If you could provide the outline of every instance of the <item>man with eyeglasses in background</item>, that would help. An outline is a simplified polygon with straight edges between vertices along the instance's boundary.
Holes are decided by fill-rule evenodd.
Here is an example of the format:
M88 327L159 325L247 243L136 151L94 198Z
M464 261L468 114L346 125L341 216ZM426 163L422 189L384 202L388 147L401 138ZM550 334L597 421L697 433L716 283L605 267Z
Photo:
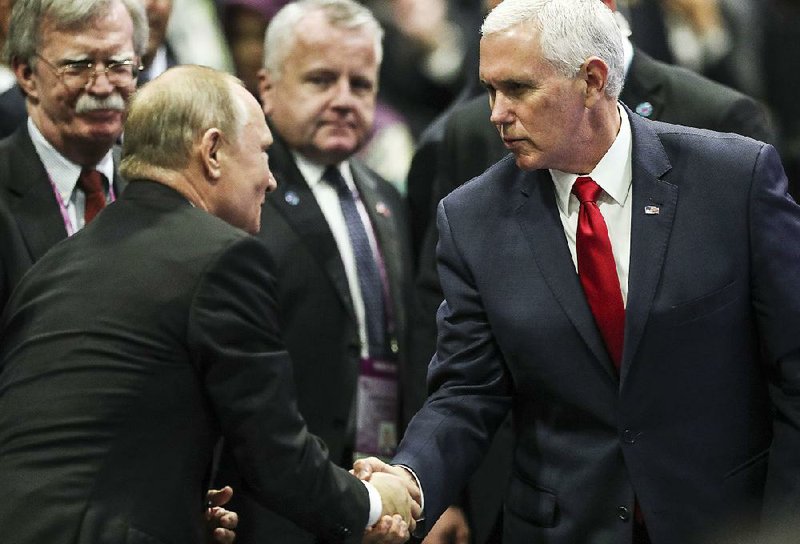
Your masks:
M12 11L5 56L26 96L28 120L0 144L0 273L0 310L4 305L11 291L26 270L56 243L79 230L122 191L123 183L116 172L117 158L113 147L122 133L127 100L135 89L141 58L147 43L147 22L141 0L17 0Z

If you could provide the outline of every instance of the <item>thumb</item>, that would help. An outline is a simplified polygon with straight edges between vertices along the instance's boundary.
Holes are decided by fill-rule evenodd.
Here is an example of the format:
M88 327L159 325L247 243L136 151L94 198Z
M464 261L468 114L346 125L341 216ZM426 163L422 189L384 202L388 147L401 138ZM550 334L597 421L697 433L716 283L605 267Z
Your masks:
M206 497L210 507L218 506L222 506L228 503L231 499L233 495L233 490L230 486L226 486L219 490L213 489L208 490Z

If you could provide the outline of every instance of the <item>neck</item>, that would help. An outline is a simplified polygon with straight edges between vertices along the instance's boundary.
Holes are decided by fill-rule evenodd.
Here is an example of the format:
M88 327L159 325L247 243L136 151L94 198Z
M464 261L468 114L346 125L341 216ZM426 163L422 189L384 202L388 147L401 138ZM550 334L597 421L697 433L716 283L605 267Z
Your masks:
M194 180L197 179L190 170L172 170L154 166L147 165L137 168L135 173L131 172L135 177L150 180L162 184L171 188L182 195L193 205L198 208L208 212L210 211L209 202L207 196Z
M586 129L576 148L583 151L568 171L574 173L585 174L591 172L605 155L614 142L620 130L621 120L616 100L609 98L597 107L590 110L587 119Z

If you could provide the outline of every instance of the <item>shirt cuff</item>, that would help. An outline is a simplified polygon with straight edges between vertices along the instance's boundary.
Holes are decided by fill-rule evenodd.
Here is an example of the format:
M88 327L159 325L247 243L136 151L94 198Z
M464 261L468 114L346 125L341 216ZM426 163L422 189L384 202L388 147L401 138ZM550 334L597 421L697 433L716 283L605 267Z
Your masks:
M417 476L413 470L409 467L405 465L400 464L398 465L394 465L404 469L414 478L415 482L420 493L420 508L423 512L424 517L424 494L419 480ZM419 519L425 519L424 518Z
M367 481L361 480L369 492L370 508L368 520L366 528L372 527L374 525L380 520L383 509L382 500L380 494L374 486Z

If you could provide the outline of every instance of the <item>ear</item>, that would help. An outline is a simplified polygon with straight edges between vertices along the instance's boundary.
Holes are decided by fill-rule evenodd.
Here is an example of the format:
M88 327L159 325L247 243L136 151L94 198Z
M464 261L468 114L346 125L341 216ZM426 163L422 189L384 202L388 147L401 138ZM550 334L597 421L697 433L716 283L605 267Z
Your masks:
M222 135L218 128L210 128L202 136L199 148L200 158L203 168L205 174L210 183L215 184L220 178L222 174L220 155L220 148L222 144Z
M23 62L17 58L12 59L12 68L16 78L17 82L25 95L35 98L38 98L38 93L37 82L34 77L32 65L27 62Z
M605 96L605 92L607 83L609 70L607 64L601 59L597 57L591 57L584 62L581 68L581 75L586 84L585 97L585 105L588 109L591 107Z
M266 116L270 115L274 102L273 94L274 92L274 77L264 67L257 72L259 97L261 101L263 111Z

